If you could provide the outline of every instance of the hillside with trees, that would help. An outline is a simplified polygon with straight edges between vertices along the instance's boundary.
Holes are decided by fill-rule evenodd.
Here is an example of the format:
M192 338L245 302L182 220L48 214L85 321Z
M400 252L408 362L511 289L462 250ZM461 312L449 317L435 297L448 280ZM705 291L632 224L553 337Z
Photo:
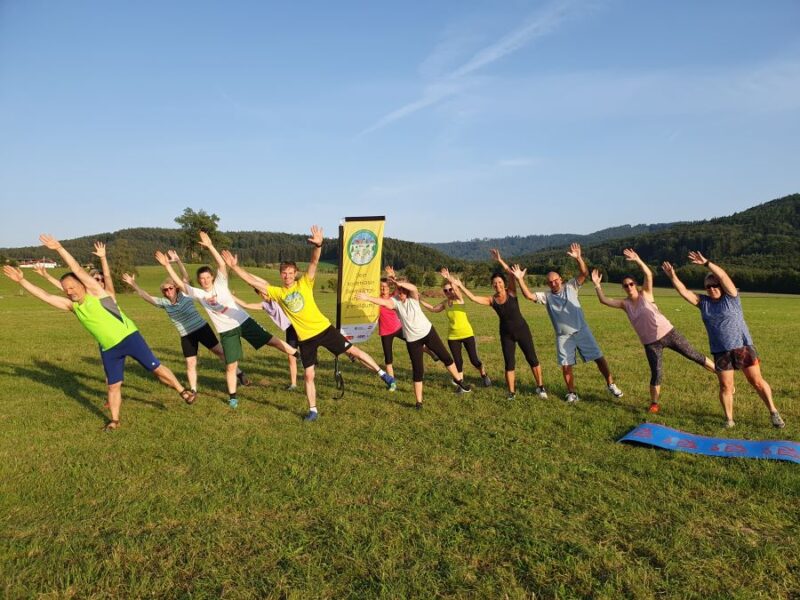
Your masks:
M699 250L706 256L724 266L741 290L793 293L800 293L800 194L792 194L726 217L676 225L665 231L627 237L584 248L584 254L589 265L600 267L608 280L619 281L625 274L637 274L621 255L624 248L633 247L655 272L657 285L670 285L659 269L663 261L670 261L677 267L679 275L686 284L699 289L706 270L686 263L689 250ZM552 269L568 274L574 271L574 261L565 256L566 243L562 248L508 257L528 268L528 273L543 274Z

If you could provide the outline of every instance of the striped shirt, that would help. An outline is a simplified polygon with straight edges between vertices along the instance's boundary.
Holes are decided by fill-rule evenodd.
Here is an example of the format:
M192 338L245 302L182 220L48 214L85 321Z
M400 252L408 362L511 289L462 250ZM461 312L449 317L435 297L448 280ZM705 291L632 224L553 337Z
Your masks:
M176 303L172 304L167 298L155 298L157 306L165 310L181 336L182 337L194 332L206 325L206 321L204 320L195 306L191 298L179 292Z

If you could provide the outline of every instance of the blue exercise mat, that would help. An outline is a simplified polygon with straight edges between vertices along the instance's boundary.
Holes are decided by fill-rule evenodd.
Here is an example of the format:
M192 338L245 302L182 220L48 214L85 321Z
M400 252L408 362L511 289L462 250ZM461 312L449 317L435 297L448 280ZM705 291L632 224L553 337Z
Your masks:
M645 423L635 428L617 441L646 445L676 451L712 456L782 460L800 463L800 443L789 441L757 441L714 438L691 434L652 423Z

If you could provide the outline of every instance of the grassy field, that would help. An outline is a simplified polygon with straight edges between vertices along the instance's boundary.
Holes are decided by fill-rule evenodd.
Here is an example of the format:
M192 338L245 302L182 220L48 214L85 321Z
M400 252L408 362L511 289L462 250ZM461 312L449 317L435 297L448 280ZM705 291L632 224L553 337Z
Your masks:
M3 277L0 285L0 587L6 597L89 598L152 597L256 597L761 598L800 597L799 465L784 462L709 458L622 445L614 441L648 417L648 371L644 353L623 312L600 306L588 285L583 296L585 313L626 397L611 399L594 364L575 369L581 403L570 407L561 402L565 389L555 361L552 329L542 307L524 302L551 395L546 402L533 397L530 372L518 368L521 395L513 403L505 400L496 316L489 308L468 305L481 353L496 386L457 397L441 366L428 362L425 410L413 411L409 361L403 346L395 345L399 392L387 394L376 377L345 361L346 396L333 401L332 359L325 353L318 369L320 421L304 425L305 395L282 390L288 379L285 357L270 349L247 351L243 365L255 382L239 392L239 410L227 408L221 366L206 353L201 361L199 403L189 407L131 363L123 390L122 430L102 435L104 382L95 344L74 317L37 302ZM737 379L736 430L723 430L714 376L672 353L666 354L662 412L651 420L702 435L756 439L800 439L800 392L795 341L800 338L800 301L795 297L747 295L744 310L787 427L779 432L771 429L767 411L743 379ZM162 361L185 378L178 336L164 313L127 294L119 299ZM670 290L658 290L659 307L698 348L708 349L699 313ZM162 272L145 266L139 282L155 292ZM334 293L317 293L325 314L334 315ZM372 339L365 348L381 361L380 340ZM439 332L446 333L444 315L431 315ZM242 298L253 295L239 280L233 281ZM263 313L256 319L275 329Z

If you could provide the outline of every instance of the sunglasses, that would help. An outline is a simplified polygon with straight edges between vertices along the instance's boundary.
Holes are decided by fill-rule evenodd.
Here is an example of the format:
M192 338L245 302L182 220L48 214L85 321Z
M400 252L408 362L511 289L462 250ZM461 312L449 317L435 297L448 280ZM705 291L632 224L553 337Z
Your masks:
M636 284L632 282L626 282L628 283L623 283L622 286L623 288L636 287Z
M175 289L175 287L173 286L168 286L170 287L165 287L160 290L163 292L170 291Z
M714 289L714 288L718 289L722 288L720 284L708 284L704 286L706 290Z
M453 290L453 288L443 288L443 291L446 293L452 292Z

